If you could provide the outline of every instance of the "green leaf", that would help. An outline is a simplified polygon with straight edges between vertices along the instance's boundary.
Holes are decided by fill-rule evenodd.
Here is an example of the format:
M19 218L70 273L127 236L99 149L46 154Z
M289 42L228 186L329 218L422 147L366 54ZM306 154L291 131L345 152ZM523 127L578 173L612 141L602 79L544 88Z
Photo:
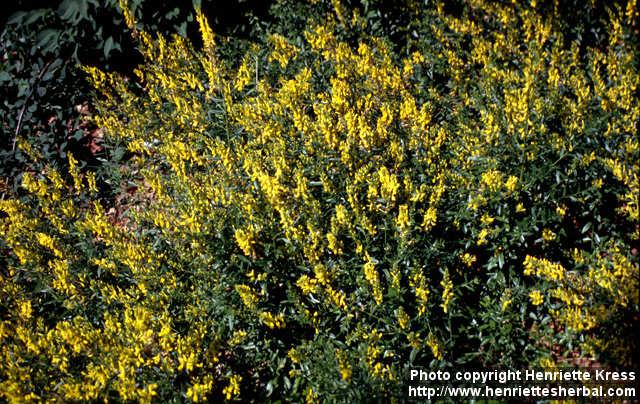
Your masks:
M17 24L21 24L27 14L27 13L23 11L19 11L12 14L7 20L6 24L8 25Z
M48 14L49 10L44 8L43 9L39 9L35 10L32 11L27 14L28 15L25 21L24 20L24 25L29 25Z
M109 36L106 40L104 45L103 50L105 58L109 58L109 56L114 47L114 41L112 36Z
M81 20L85 19L89 19L88 12L88 2L85 0L64 0L58 8L58 12L61 18L65 20L74 24L78 24Z
M37 35L36 40L36 46L47 50L51 49L56 46L56 42L58 38L60 33L58 30L49 28L42 31Z

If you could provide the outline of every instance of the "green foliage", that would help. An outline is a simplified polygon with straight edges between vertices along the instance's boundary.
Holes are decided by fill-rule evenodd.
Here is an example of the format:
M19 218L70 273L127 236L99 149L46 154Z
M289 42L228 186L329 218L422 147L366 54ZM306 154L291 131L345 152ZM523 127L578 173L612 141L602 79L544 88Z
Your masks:
M21 196L0 201L0 230L5 268L0 273L0 394L7 399L194 401L210 400L357 401L402 397L406 372L409 368L566 366L585 360L618 367L635 365L638 298L639 181L637 3L607 8L598 2L573 24L565 9L547 3L441 2L422 7L412 3L346 5L338 1L274 4L271 17L246 29L230 29L231 39L213 31L201 10L195 13L200 35L197 48L186 38L152 33L136 22L134 11L123 2L124 17L142 58L132 77L89 66L83 67L95 92L96 112L89 121L105 132L103 178L114 190L113 200L98 192L95 169L82 169L72 152L57 167L35 153L29 142L19 142L17 150L42 163L43 170L23 174ZM595 22L592 15L602 7L610 12ZM582 39L591 26L595 37Z

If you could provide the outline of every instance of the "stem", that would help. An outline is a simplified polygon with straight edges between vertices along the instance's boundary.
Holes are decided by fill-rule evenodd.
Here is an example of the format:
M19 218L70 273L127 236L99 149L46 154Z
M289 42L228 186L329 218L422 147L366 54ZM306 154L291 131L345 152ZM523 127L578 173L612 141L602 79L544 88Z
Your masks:
M12 153L15 153L16 148L17 138L21 129L24 114L28 105L28 102L31 97L33 93L34 88L41 79L44 74L49 67L53 61L48 61L42 68L39 73L31 87L22 107L19 112L18 119L16 127L12 144Z

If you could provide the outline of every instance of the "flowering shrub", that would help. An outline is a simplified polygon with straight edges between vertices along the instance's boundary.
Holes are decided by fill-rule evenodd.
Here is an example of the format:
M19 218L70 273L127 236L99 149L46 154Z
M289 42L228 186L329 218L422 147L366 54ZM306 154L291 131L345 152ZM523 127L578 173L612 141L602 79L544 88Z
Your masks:
M123 144L130 155L119 174L130 183L116 203L98 198L95 173L80 171L71 155L68 172L49 171L24 176L25 199L0 201L6 268L2 270L0 392L8 400L119 400L222 399L353 400L400 395L406 370L412 366L443 367L455 365L552 366L588 360L619 366L632 364L638 307L638 201L638 104L637 3L609 12L605 42L587 46L567 36L555 13L542 14L534 4L497 4L471 0L458 10L447 10L442 3L418 13L414 22L423 40L400 57L383 38L367 35L367 19L334 0L332 11L298 37L273 34L253 44L239 61L223 58L220 42L201 13L197 13L204 47L198 51L182 37L169 38L136 29L125 3L125 18L139 40L145 62L136 71L138 84L88 66L86 71L98 94L98 114L93 118L111 144ZM347 32L362 32L354 42Z

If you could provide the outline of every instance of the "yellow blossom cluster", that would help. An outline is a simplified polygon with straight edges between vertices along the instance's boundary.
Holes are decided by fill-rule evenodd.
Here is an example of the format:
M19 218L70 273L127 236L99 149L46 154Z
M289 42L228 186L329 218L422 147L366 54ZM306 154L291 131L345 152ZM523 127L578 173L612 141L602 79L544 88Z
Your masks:
M67 171L52 169L23 175L24 198L0 199L0 234L7 267L0 270L0 398L9 401L169 401L178 395L193 402L242 399L245 392L277 388L284 399L318 401L332 388L357 389L353 380L368 380L380 394L399 379L408 356L423 364L455 359L457 343L468 349L470 337L455 330L451 319L471 330L494 312L507 318L518 304L544 312L595 347L604 345L594 332L621 312L638 307L638 263L630 251L628 237L604 242L575 206L590 206L601 188L612 189L621 223L638 230L638 140L634 136L640 112L636 96L640 80L625 30L636 6L608 17L610 45L585 51L528 3L507 4L476 0L466 2L461 16L448 11L444 2L410 8L431 21L421 31L430 41L398 56L384 39L367 34L350 41L344 31L368 25L358 13L333 0L326 22L309 25L296 41L282 34L270 34L263 42L250 45L241 59L229 62L203 13L195 11L204 49L196 50L187 40L135 30L145 62L136 69L136 86L118 74L84 67L100 97L94 122L105 131L105 141L125 147L129 155L123 169L138 191L115 202L98 195L97 174L84 170L70 154ZM493 297L493 312L470 301L480 295ZM491 292L489 284L507 274L517 278ZM548 200L564 184L575 195L559 200ZM120 2L128 26L136 24L125 0ZM568 245L574 248L561 261L554 249ZM602 125L604 146L589 138ZM582 232L583 242L568 239L567 231ZM516 281L538 282L524 293Z
M603 249L592 254L577 249L571 254L576 271L567 271L558 264L554 264L546 260L529 257L525 260L525 274L546 278L552 282L547 294L561 304L559 308L551 310L553 317L565 324L568 328L578 332L593 329L605 322L618 310L624 310L629 307L635 307L639 302L637 291L639 287L638 280L639 268L621 250L618 244L611 242L603 246ZM532 303L537 306L543 303L544 297L540 290L532 290L529 295ZM629 361L628 352L621 348L624 344L617 341L619 345L617 354L622 363ZM603 301L607 301L610 307L604 308ZM589 338L587 343L592 345L593 339ZM609 338L615 339L610 334Z

